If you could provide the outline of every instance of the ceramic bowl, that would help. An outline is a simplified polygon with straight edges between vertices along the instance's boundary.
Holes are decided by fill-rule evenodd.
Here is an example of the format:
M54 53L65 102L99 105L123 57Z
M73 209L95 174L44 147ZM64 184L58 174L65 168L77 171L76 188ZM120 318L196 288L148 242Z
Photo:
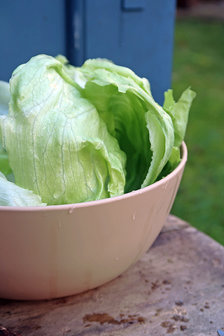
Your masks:
M49 299L76 294L101 285L113 279L130 267L145 253L155 240L162 228L173 204L180 182L187 158L187 148L183 142L182 147L182 158L180 163L174 171L163 179L145 188L113 198L76 204L42 207L0 207L0 297L9 299L30 300Z

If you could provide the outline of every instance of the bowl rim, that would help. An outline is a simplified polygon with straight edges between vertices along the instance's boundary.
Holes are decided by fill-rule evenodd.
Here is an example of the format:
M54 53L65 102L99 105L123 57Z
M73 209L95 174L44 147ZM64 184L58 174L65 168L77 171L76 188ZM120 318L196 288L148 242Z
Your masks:
M184 167L186 163L188 154L187 147L184 140L181 145L182 158L180 162L176 168L169 174L163 178L146 187L126 193L121 195L103 199L79 203L75 203L59 205L37 206L26 206L22 207L12 206L0 206L0 212L6 211L9 212L21 212L28 211L26 212L35 211L45 211L62 210L66 210L70 211L74 209L86 207L90 207L115 202L142 194L150 190L152 190L169 181L175 175L179 173Z

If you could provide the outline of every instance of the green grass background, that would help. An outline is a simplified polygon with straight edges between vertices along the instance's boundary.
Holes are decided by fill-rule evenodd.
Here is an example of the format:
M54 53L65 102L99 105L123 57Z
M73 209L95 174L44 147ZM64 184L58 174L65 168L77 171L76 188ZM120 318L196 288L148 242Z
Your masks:
M173 82L172 84L176 99L186 87L191 86L197 94L190 112L188 127L185 139L188 149L188 160L179 192L171 212L185 220L200 230L203 231L224 245L224 22L202 21L190 19L180 19L176 21L175 36L174 60L173 69Z

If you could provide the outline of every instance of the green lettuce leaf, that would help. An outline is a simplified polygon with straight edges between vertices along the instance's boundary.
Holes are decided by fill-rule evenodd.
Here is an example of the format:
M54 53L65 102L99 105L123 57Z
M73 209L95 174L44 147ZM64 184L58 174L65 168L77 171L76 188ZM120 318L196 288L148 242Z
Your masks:
M43 206L47 205L41 202L41 198L37 195L35 195L32 191L25 189L22 188L11 182L7 180L5 176L0 172L0 206L19 206L17 207L24 206Z
M154 182L168 160L171 154L174 143L174 133L172 121L170 117L154 100L151 94L149 83L145 78L140 78L129 69L124 67L118 66L107 60L97 59L86 61L83 66L79 69L69 66L70 75L83 89L83 94L96 108L100 116L106 124L110 134L118 140L121 150L126 153L127 161L126 168L127 172L126 181L125 192L144 187Z
M157 178L157 182L158 181L163 178L169 174L177 167L180 162L181 158L180 148L175 146L174 146L172 150L171 156L170 157L168 161Z
M9 115L0 117L0 134L2 138L2 143L9 156L10 164L14 173L16 184L24 188L31 190L36 194L40 195L41 199L48 204L62 204L89 201L119 195L124 192L125 178L125 154L120 150L117 140L109 134L104 121L100 118L96 109L90 102L81 95L79 86L71 78L64 64L52 57L44 55L37 55L25 64L19 66L14 72L10 81L10 90L11 96L9 106Z
M7 175L11 173L11 168L9 163L8 156L7 152L3 149L1 142L0 144L0 168L3 173L3 174Z
M166 176L176 168L179 163L181 158L180 151L180 146L185 136L188 120L189 112L192 102L196 95L196 93L189 88L183 92L181 96L176 103L174 99L172 90L169 90L164 94L165 98L163 107L166 112L170 115L173 123L175 140L174 138L174 146L169 160L163 169L161 173L158 178L159 179Z
M1 81L0 82L0 115L7 115L8 113L8 106L10 98L9 85L7 82ZM6 175L10 174L12 172L11 169L10 164L9 166L8 156L7 152L3 149L1 141L1 138L0 141L0 170Z
M171 116L173 122L175 138L174 143L175 146L178 147L180 146L184 138L188 121L188 118L189 112L192 102L196 95L195 92L188 88L182 94L178 101L176 103L173 97L173 93L172 90L168 90L165 94L165 98L163 107L167 113Z

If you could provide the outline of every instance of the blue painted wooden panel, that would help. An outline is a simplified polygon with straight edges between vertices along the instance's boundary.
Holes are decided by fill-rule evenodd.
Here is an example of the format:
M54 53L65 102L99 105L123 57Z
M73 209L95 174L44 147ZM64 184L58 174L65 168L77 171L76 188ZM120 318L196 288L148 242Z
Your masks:
M161 103L163 100L163 92L170 87L171 79L174 25L175 9L175 0L80 0L73 0L76 4L77 9L77 3L83 4L81 10L79 5L79 16L76 11L72 12L74 25L78 28L71 37L74 44L72 48L72 41L70 45L74 52L69 52L70 61L79 66L86 58L103 57L108 58L118 64L127 66L134 70L138 75L147 77L150 81L154 97ZM74 41L75 34L83 37L84 43L78 44L78 41Z
M68 58L72 64L80 66L84 62L85 58L86 34L86 4L85 0L67 0L66 6L67 34L66 43L67 41L67 46L66 53ZM90 32L91 36L95 32Z
M7 80L16 66L27 61L31 57L37 54L44 53L52 55L65 54L73 65L81 65L87 58L102 57L108 58L118 64L130 67L139 75L147 77L150 81L154 98L162 103L163 98L163 92L170 87L171 78L174 22L175 8L175 0L52 0L0 0L0 79Z
M31 57L37 54L44 53L52 55L56 55L60 53L65 54L66 50L65 39L65 0L0 0L0 79L8 80L16 66L27 61Z

